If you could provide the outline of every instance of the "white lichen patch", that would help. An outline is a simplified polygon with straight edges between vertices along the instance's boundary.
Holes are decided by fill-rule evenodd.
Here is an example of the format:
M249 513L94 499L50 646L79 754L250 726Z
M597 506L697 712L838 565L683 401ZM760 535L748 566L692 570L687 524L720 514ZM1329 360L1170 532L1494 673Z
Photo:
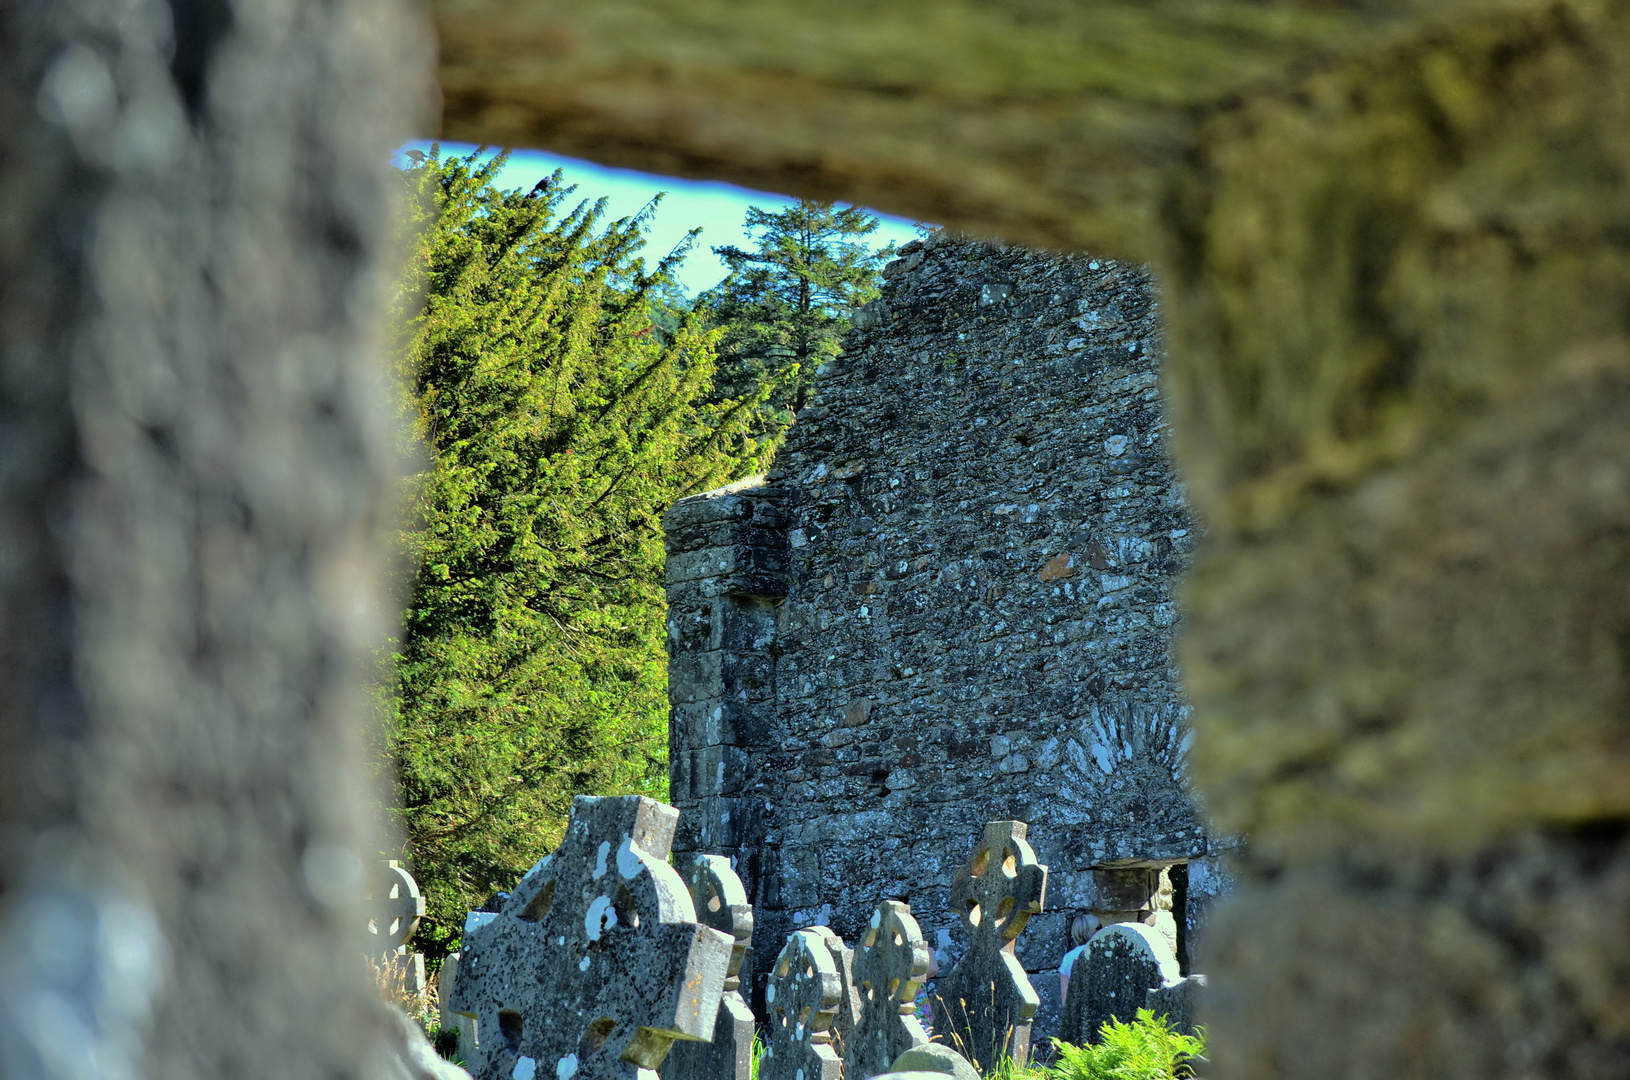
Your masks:
M534 1059L523 1055L517 1061L512 1071L512 1080L533 1080L536 1070L536 1063Z
M638 854L634 851L632 840L626 836L618 850L617 861L618 869L623 878L630 879L635 877L641 872L643 865Z
M604 932L618 923L617 915L610 898L605 896L598 896L590 903L585 916L585 932L590 941L598 941Z
M597 863L591 874L592 879L597 880L604 876L607 870L607 859L610 849L610 841L602 841L599 846L597 854Z
M568 1080L578 1069L578 1058L573 1052L560 1059L556 1067L557 1080Z

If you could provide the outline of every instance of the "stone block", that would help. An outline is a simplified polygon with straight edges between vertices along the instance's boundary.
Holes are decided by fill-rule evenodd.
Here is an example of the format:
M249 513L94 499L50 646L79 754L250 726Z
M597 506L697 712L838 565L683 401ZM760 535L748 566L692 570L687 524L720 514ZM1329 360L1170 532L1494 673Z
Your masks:
M763 477L756 478L683 499L674 504L663 516L664 531L672 531L704 525L749 520L753 515L755 498L743 493L763 485Z
M722 673L723 653L714 651L681 653L670 658L669 673L669 697L674 704L683 704L714 699L723 694L725 689Z
M704 579L725 577L738 570L740 549L733 545L726 544L672 555L667 560L667 580L670 586Z
M751 781L753 772L750 755L743 748L727 745L713 745L694 750L681 750L677 756L683 760L670 762L670 789L677 798L698 799L737 794Z

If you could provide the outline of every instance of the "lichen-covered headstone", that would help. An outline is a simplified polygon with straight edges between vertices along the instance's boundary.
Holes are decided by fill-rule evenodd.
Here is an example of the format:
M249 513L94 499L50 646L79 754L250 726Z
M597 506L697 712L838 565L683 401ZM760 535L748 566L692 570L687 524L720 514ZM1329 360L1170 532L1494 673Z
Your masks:
M734 943L732 936L698 923L692 899L677 872L666 862L678 816L673 808L644 797L597 798L577 796L561 847L532 868L495 915L468 921L450 1004L455 1012L475 1017L477 1046L465 1065L477 1080L652 1080L674 1039L711 1039Z
M906 903L886 899L879 904L854 950L851 973L858 994L859 1010L856 1023L841 1048L848 1080L861 1080L889 1071L893 1061L908 1050L929 1043L929 1036L916 1014L915 999L928 972L930 950Z
M1144 1005L1157 1016L1165 1016L1171 1028L1183 1034L1193 1036L1196 1032L1198 999L1203 995L1207 982L1204 974L1193 974L1178 981L1149 990Z
M1031 1022L1040 1000L1014 954L1014 942L1032 915L1042 912L1047 872L1026 841L1027 824L1019 821L988 822L983 837L969 861L954 875L951 908L961 916L969 946L952 972L938 984L932 1008L934 1033L986 1073L1005 1057L1022 1067L1027 1062Z
M1135 1019L1137 1010L1147 1006L1149 992L1181 981L1178 963L1164 935L1142 923L1116 923L1101 930L1090 940L1087 951L1074 965L1059 1034L1060 1040L1078 1045L1097 1042L1101 1025L1112 1017L1128 1023Z
M855 950L849 947L841 936L828 926L813 926L805 929L822 937L832 955L839 976L840 1000L830 1028L831 1044L839 1057L846 1060L846 1048L857 1023L860 1013L860 998L853 974L853 962Z
M907 1073L919 1073L936 1074L956 1080L981 1080L980 1075L971 1063L951 1049L940 1043L931 1042L913 1048L903 1053L892 1062L887 1071L892 1074Z
M836 962L823 936L813 930L799 930L790 934L771 971L765 990L771 1043L760 1060L759 1080L839 1080L843 1064L832 1046L830 1029L841 999L841 982Z
M412 875L397 860L391 860L375 869L364 904L370 956L382 967L384 973L406 993L418 995L425 990L426 984L423 954L409 952L408 945L426 909L426 903Z
M725 856L700 854L694 855L685 877L699 921L732 937L733 942L722 999L710 1042L675 1042L659 1072L665 1080L751 1080L752 1048L755 1019L742 994L740 974L753 931L753 911L740 880Z

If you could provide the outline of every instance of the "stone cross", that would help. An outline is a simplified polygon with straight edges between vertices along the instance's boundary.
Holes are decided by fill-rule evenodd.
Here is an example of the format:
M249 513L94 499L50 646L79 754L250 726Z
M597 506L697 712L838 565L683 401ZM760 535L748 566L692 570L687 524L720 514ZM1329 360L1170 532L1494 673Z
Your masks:
M853 976L853 960L855 951L849 948L841 936L828 926L813 926L805 929L820 936L831 953L839 975L840 991L839 1004L830 1028L832 1046L840 1058L846 1058L846 1048L860 1014L860 1000Z
M955 873L950 906L962 919L969 945L954 970L937 985L932 1017L935 1034L987 1074L1006 1056L1020 1067L1027 1063L1031 1020L1039 1005L1039 998L1014 954L1014 942L1031 916L1042 911L1047 873L1026 841L1027 824L1018 820L988 822L984 835L969 861Z
M880 902L853 953L853 978L859 997L859 1017L842 1048L846 1078L866 1078L889 1071L893 1061L908 1050L929 1043L929 1036L916 1014L915 999L929 970L930 950L907 904L892 899Z
M411 994L423 993L426 984L422 954L409 952L408 945L426 909L426 903L412 875L395 859L375 868L364 903L369 954L387 966L387 971L399 970L403 990Z
M465 1065L477 1080L653 1080L674 1039L711 1039L734 944L732 936L698 923L692 900L680 876L666 861L679 814L673 808L644 797L576 797L561 846L533 867L491 918L469 920L454 983L452 1010L475 1019L476 1048Z
M1101 929L1091 940L1087 950L1072 966L1068 995L1064 1004L1059 1039L1077 1045L1098 1041L1099 1027L1112 1017L1128 1023L1134 1020L1138 1009L1147 1007L1150 992L1181 981L1178 963L1165 936L1143 923L1116 923Z
M811 930L799 930L790 934L771 971L765 992L771 1042L761 1058L759 1080L840 1080L843 1064L830 1043L830 1029L841 999L841 981L836 963L822 935Z
M685 877L699 921L732 937L733 944L724 984L724 992L710 1042L677 1041L659 1071L664 1080L751 1080L752 1048L755 1019L742 994L740 974L753 931L753 912L740 880L725 856L696 854Z

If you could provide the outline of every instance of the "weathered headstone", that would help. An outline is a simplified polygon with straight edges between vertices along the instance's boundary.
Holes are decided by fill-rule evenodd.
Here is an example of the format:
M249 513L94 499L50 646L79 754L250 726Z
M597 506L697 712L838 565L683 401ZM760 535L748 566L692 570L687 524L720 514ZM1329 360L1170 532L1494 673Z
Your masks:
M961 916L968 939L968 948L952 972L937 986L932 1009L935 1034L986 1073L1006 1056L1022 1067L1028 1059L1030 1024L1040 1000L1014 954L1014 942L1031 916L1042 911L1047 871L1026 841L1027 824L1019 821L988 822L983 838L968 862L956 872L950 906Z
M1098 1041L1099 1027L1112 1017L1128 1023L1135 1019L1137 1010L1146 1007L1150 992L1181 981L1178 963L1165 936L1143 923L1117 923L1100 930L1072 971L1068 996L1065 1002L1059 1039L1078 1045Z
M955 1080L981 1080L979 1073L967 1059L940 1043L927 1043L905 1051L889 1065L888 1073L925 1073L951 1077Z
M813 930L799 930L790 934L771 971L765 993L770 1031L770 1044L761 1058L759 1080L839 1080L843 1064L832 1046L830 1029L841 999L841 983L837 964L823 936Z
M426 983L423 954L410 952L408 945L426 909L426 903L412 875L397 860L391 860L375 870L365 902L369 953L382 967L383 973L398 982L402 992L415 995L423 993Z
M457 1031L456 1060L468 1061L472 1058L476 1045L474 1016L458 1013L451 1006L461 953L453 952L444 959L439 973L437 986L441 1029Z
M695 854L685 877L699 921L732 937L733 941L721 1002L710 1042L677 1041L659 1070L664 1080L751 1080L752 1048L755 1019L741 992L741 971L753 930L753 912L741 882L726 856Z
M1165 1016L1171 1028L1186 1035L1194 1035L1196 1031L1198 999L1202 996L1207 983L1206 976L1202 974L1193 974L1178 981L1149 990L1144 1005L1157 1016Z
M840 995L839 1003L830 1028L831 1044L839 1057L846 1060L846 1048L860 1016L860 999L853 973L855 950L849 947L841 936L829 926L812 926L805 929L820 936L831 953L839 976Z
M698 923L691 898L677 872L666 861L678 816L673 808L644 797L597 798L577 796L562 845L530 870L498 912L483 920L471 915L453 988L452 1010L475 1018L477 1046L465 1065L477 1080L530 1080L535 1075L563 1080L631 1080L659 1067L674 1039L711 1039L734 943L733 937Z
M857 1021L841 1048L847 1079L860 1080L889 1071L894 1060L908 1050L929 1043L929 1036L916 1014L915 999L928 972L930 951L907 903L886 899L879 904L854 951L851 971L859 1002Z

